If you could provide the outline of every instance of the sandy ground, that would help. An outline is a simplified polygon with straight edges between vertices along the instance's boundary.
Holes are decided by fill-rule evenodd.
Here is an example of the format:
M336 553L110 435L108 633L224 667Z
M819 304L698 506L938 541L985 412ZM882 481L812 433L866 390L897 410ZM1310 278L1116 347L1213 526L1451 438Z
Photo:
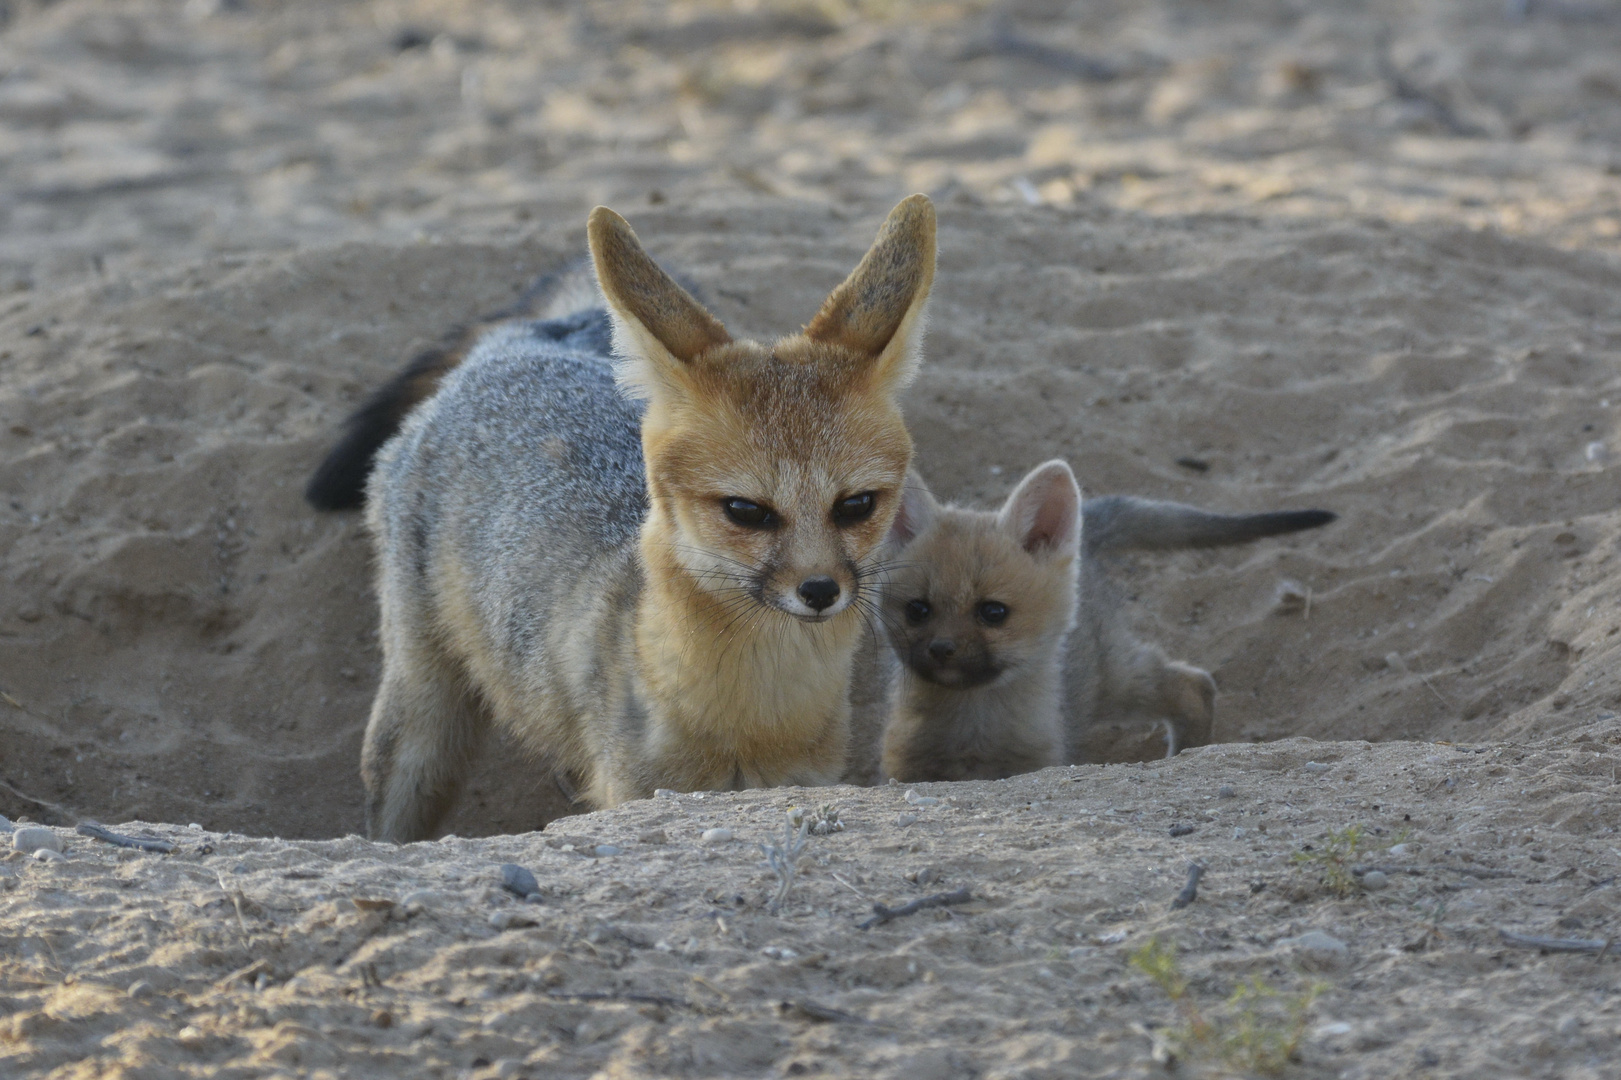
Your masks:
M188 1060L197 1072L455 1073L478 1060L532 1062L537 1073L1123 1074L1158 1068L1135 1025L1173 1020L1174 1010L1123 958L1156 932L1178 941L1197 997L1218 1002L1252 971L1293 993L1318 977L1303 1070L1370 1075L1599 1075L1617 1040L1615 959L1503 951L1496 929L1604 939L1619 926L1615 785L1621 674L1621 17L1606 4L7 3L0 14L0 814L66 826L84 818L198 823L182 854L122 859L75 839L67 862L0 864L0 1072L156 1075ZM1057 454L1072 462L1087 490L1172 497L1226 510L1327 506L1340 523L1302 537L1220 553L1121 560L1135 624L1174 655L1209 668L1223 745L1172 763L1128 764L934 792L958 803L918 822L893 789L834 792L849 828L813 842L795 907L765 911L758 852L696 845L696 829L731 826L751 842L808 793L657 802L555 823L546 832L393 850L343 838L360 828L358 740L378 668L367 542L353 515L316 516L298 491L346 411L444 327L499 306L532 276L581 251L584 213L605 200L709 293L718 315L745 333L796 327L859 256L898 196L925 189L937 199L941 256L925 375L907 402L921 469L941 494L989 504L1028 466ZM1412 829L1422 873L1333 900L1288 860L1338 828ZM495 747L450 827L462 836L524 833L566 809L551 781ZM902 874L933 866L976 899L959 914L850 929L866 901L909 896ZM497 931L494 865L527 861L545 885L538 926ZM1349 942L1350 958L1308 978L1275 942L1311 927ZM1209 861L1205 900L1166 912L1188 856ZM669 1000L558 1000L547 993L631 992ZM866 1020L812 1023L800 1000ZM403 896L428 887L441 896L407 918ZM351 896L397 902L394 914L356 911Z

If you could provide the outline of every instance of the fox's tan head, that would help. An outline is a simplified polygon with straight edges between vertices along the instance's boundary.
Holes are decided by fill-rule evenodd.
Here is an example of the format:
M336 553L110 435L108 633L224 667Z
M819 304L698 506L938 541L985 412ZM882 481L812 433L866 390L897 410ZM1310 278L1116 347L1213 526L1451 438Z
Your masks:
M914 473L911 477L893 530L893 543L905 551L886 592L884 623L897 653L910 670L929 682L962 689L987 684L1028 663L1054 657L1074 622L1081 524L1079 487L1064 461L1050 461L1027 474L998 513L974 511L937 503Z
M894 209L861 264L835 289L803 331L769 344L732 339L723 325L651 260L624 219L600 206L591 215L588 234L600 285L613 319L620 385L648 402L642 433L651 507L646 537L719 604L759 604L811 622L835 618L856 602L897 511L912 448L895 396L914 378L935 257L935 217L928 198L915 194Z

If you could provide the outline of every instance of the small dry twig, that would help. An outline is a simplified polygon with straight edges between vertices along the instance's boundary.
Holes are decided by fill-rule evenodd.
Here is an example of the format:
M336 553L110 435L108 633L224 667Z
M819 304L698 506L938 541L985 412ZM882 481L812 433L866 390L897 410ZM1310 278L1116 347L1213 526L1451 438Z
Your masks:
M114 832L96 822L88 821L77 825L75 833L119 847L136 849L153 853L170 854L176 849L173 843L159 839L133 837Z
M1518 947L1539 949L1550 952L1596 953L1601 958L1609 952L1615 943L1615 939L1575 939L1553 938L1523 935L1500 929L1499 934L1505 944Z
M930 908L966 903L971 900L970 888L964 887L952 892L937 894L917 899L896 908L890 908L880 903L873 904L874 916L857 925L859 929L865 930L877 925Z
M1185 885L1173 900L1171 906L1173 910L1185 908L1197 899L1197 892L1199 883L1206 870L1204 866L1195 862L1190 862L1188 869L1188 877Z
M788 897L797 877L797 861L807 845L809 832L813 823L808 815L800 817L796 834L794 818L791 814L785 824L784 838L782 844L762 843L758 845L766 858L766 866L776 874L779 884L777 891L768 906L772 915L777 914Z

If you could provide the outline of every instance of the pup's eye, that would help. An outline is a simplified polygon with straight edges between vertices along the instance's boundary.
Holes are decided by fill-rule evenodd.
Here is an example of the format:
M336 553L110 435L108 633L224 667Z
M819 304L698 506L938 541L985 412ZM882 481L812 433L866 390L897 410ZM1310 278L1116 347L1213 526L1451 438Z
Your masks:
M723 500L723 508L729 519L739 525L750 528L771 528L777 524L777 514L768 507L743 498L728 498Z
M842 526L858 522L870 517L875 508L876 500L874 492L863 492L840 500L833 506L833 516L835 523Z
M994 601L986 601L978 604L977 611L979 619L985 624L994 626L1002 624L1007 619L1009 612L1007 605Z
M931 607L927 601L920 599L915 599L908 602L905 606L905 611L908 621L915 624L920 623L928 619L931 613Z

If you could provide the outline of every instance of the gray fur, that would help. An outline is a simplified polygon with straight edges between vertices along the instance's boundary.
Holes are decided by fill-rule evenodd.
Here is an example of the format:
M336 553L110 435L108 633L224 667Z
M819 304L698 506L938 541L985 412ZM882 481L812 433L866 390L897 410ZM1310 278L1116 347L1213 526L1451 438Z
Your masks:
M472 693L471 655L455 651L463 641L450 621L479 627L481 652L498 660L475 679L487 694L517 700L549 698L565 713L624 717L624 729L591 731L606 742L637 739L637 710L612 707L632 699L631 663L616 664L617 682L603 682L604 669L560 661L592 649L603 659L625 654L640 570L633 552L647 503L639 430L642 409L617 391L607 357L607 313L598 308L564 319L504 325L484 336L436 396L418 408L378 457L367 513L378 544L384 668L362 771L389 781L371 789L367 820L375 835L413 839L427 834L453 797L466 761L496 710ZM595 640L581 641L581 627L597 627Z

